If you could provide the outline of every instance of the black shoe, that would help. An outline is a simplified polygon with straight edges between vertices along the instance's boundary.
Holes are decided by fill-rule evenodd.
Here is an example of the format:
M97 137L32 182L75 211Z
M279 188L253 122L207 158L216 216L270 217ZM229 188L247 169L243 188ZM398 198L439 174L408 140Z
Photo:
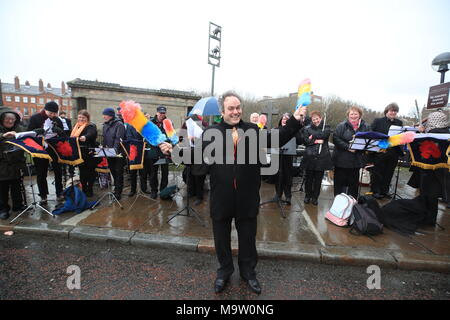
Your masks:
M202 199L198 199L194 202L194 206L197 206L201 204L203 200Z
M151 194L151 192L146 190L142 190L143 193L146 194Z
M374 198L379 199L379 200L383 198L383 197L384 196L379 193L374 193L373 196Z
M287 205L291 205L291 196L285 198L287 199L285 200Z
M306 204L309 204L311 200L309 197L307 197L304 199L304 203Z
M261 287L258 280L256 279L252 279L254 280L243 280L246 281L249 287L253 292L257 294L261 294Z
M9 209L7 212L7 210L3 210L5 211L0 212L0 219L2 220L6 220L10 217L9 213Z
M311 202L312 205L317 206L318 204L318 200L316 199L312 199Z
M157 197L157 192L151 192L151 196L149 196L153 199L156 199Z
M121 194L117 193L114 193L115 198L119 201L121 200Z
M130 194L129 192L128 197L132 197L136 195L136 191L130 191Z
M8 211L4 211L0 213L0 219L3 220L7 220L10 216Z
M225 288L227 284L229 279L224 279L218 278L215 280L214 287L215 293L219 293L223 291Z

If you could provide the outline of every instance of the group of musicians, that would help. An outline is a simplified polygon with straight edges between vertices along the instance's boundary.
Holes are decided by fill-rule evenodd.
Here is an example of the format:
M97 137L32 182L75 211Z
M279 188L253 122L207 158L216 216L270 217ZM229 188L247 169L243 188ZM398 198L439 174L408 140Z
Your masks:
M234 270L231 247L231 223L234 218L238 236L239 250L238 261L241 278L246 281L253 292L261 294L261 287L256 277L257 252L256 247L257 216L260 202L259 190L261 183L260 169L262 164L236 163L236 152L240 139L240 131L251 132L261 130L261 125L242 121L241 99L235 92L227 92L219 99L222 118L220 122L209 128L200 115L190 116L205 132L215 130L221 133L217 143L226 146L225 140L233 139L235 165L230 165L224 160L234 154L222 154L219 162L206 163L211 182L210 197L210 213L217 257L220 265L214 284L215 293L220 293L224 290ZM363 111L357 107L348 108L346 119L337 126L333 134L334 149L331 154L328 144L331 131L319 111L311 111L307 117L305 107L298 108L293 115L283 114L278 127L280 144L284 145L294 137L297 143L306 145L302 163L305 173L306 192L304 200L305 204L317 205L321 189L322 178L326 170L334 169L334 195L344 192L358 198L359 171L366 166L368 158L365 151L353 149L351 143L357 132L375 131L387 134L392 125L402 126L402 122L397 118L398 104L392 103L385 108L383 117L375 120L370 127L363 119ZM32 116L27 130L39 135L68 136L78 138L84 162L79 167L83 191L92 197L97 161L94 156L94 149L97 145L97 128L90 120L90 114L85 110L79 111L76 122L70 130L67 119L58 117L59 108L55 102L48 102L42 111ZM17 132L24 131L20 126L20 115L8 108L0 108L0 219L8 219L10 210L17 211L24 209L24 200L20 191L24 159L23 152L12 149L6 140L15 138ZM434 225L436 221L438 198L449 201L448 186L448 167L439 171L415 168L409 184L419 189L427 201L427 224ZM383 153L371 154L369 159L374 165L371 175L371 190L375 198L389 197L389 187L399 157L403 152L401 148L393 148ZM119 110L107 107L103 112L103 147L114 148L117 154L123 154L120 141L135 138L142 139L133 127L123 123ZM157 147L146 145L144 167L139 173L142 191L147 192L147 177L150 176L150 195L156 199L158 190L158 166L156 162L161 155L169 156L173 151L172 143L164 142ZM292 170L292 155L281 155L280 169L275 178L280 180L275 189L276 196L279 200L284 192L287 203L291 202ZM126 156L108 157L108 165L114 180L116 198L120 199L123 189L123 179ZM430 133L449 133L448 119L445 113L437 111L430 114L425 125L419 127L419 131ZM39 193L42 203L46 203L48 194L47 175L50 160L34 157ZM189 196L197 196L197 204L202 200L205 171L201 170L203 163L197 171L194 164L187 172L189 179ZM62 196L62 169L55 154L49 148L55 179L56 194L59 200ZM162 123L166 116L166 107L159 106L155 117L149 119L164 132ZM165 189L168 182L168 164L162 164L162 178L159 190ZM137 170L131 170L131 197L137 192ZM245 152L257 152L262 147L259 142L253 145L245 144ZM213 141L202 141L204 151ZM271 136L271 131L265 131L268 141ZM197 139L202 139L187 136L195 144ZM8 205L11 191L12 208ZM252 115L253 123L259 117Z

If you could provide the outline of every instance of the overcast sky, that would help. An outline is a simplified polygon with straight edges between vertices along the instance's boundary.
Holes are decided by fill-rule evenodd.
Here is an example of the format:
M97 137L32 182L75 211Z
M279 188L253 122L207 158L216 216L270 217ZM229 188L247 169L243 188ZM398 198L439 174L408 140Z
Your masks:
M222 58L220 68L216 68L215 95L231 88L244 95L257 97L286 95L296 91L301 80L310 77L314 93L324 96L332 94L360 103L373 110L383 110L388 103L395 101L400 105L400 113L406 115L416 99L421 107L426 103L429 87L439 83L440 74L431 69L431 60L440 53L450 51L450 0L379 0L375 1L353 0L330 1L324 0L295 1L199 0L184 1L90 0L65 1L61 0L0 0L0 79L11 84L17 74L23 84L27 79L35 86L40 78L58 88L61 82L77 78L118 83L124 86L158 89L163 88L209 92L211 87L212 68L207 62L209 21L222 26ZM450 82L450 71L445 78Z

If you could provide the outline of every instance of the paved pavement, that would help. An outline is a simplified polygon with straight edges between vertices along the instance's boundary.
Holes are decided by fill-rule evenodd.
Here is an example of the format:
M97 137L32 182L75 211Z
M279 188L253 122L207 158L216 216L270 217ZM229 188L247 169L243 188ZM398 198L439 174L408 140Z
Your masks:
M267 204L261 207L258 219L257 245L259 256L277 259L295 259L334 265L353 265L366 266L374 264L385 267L450 273L450 213L443 202L439 204L438 222L440 226L421 228L412 236L403 236L385 228L383 234L372 238L350 234L348 229L335 226L324 219L324 215L331 205L333 197L333 186L323 186L318 206L303 204L304 192L294 192L292 205L284 208L286 217L283 218L277 204ZM177 216L168 223L168 219L185 205L184 189L171 201L141 197L133 204L135 198L126 197L130 189L126 187L121 201L123 209L106 199L93 210L88 210L80 214L68 213L53 217L40 210L26 212L13 223L9 224L16 214L6 221L0 221L0 231L12 230L18 233L32 233L72 239L86 239L102 241L114 241L131 245L170 248L192 251L214 253L214 244L208 210L210 204L205 200L201 205L193 207L199 212L199 220L194 216ZM405 198L413 198L416 191L405 184L409 175L407 169L402 169L399 182L398 194ZM270 200L274 194L274 186L263 182L261 190L261 201ZM169 184L176 183L182 186L180 172L170 172ZM237 234L233 225L232 238L235 253L237 248ZM26 178L25 184L29 202L32 202L31 189ZM295 177L293 191L300 190L300 179ZM48 207L51 211L55 206L57 201L49 201ZM99 197L105 190L96 189L95 194ZM49 177L51 191L53 178ZM369 191L364 186L362 192ZM384 200L379 203L384 204L388 200Z

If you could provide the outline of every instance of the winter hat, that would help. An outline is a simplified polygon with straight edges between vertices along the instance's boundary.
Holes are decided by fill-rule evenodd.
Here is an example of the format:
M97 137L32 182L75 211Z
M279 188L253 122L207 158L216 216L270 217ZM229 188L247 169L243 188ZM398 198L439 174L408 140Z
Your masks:
M53 101L51 101L46 103L44 109L50 112L52 112L57 113L59 109L59 107L57 103Z
M113 108L109 107L104 109L102 114L105 115L113 117L115 117L115 112Z
M430 114L429 115L426 124L426 132L427 132L433 129L440 128L444 128L448 126L447 117L445 113L438 111Z

